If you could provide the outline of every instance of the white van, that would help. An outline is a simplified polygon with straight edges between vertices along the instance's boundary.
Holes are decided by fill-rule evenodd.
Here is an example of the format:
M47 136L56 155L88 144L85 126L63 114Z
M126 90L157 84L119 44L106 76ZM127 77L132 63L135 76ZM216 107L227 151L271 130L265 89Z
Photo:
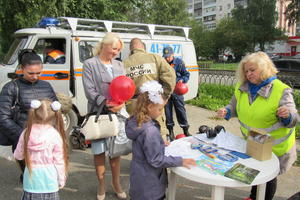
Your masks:
M64 116L66 124L69 130L78 123L78 119L87 113L87 100L84 93L82 82L82 73L83 61L91 57L93 47L105 34L105 32L116 32L124 42L125 46L117 59L124 60L129 56L129 43L132 38L137 37L141 39L145 43L147 52L157 53L162 55L163 46L170 45L174 48L174 55L182 58L191 74L190 79L188 83L189 91L185 96L186 100L193 98L197 95L198 85L198 69L193 42L188 38L189 28L185 27L168 26L148 24L132 23L111 21L61 17L57 19L51 18L45 18L39 23L40 27L22 29L15 32L15 39L3 61L0 70L0 90L5 83L9 81L8 75L13 76L17 71L18 62L17 57L19 50L26 48L30 48L35 50L40 55L44 61L46 56L45 52L48 47L53 45L60 46L60 50L65 53L65 60L63 64L44 64L44 69L40 79L49 81L56 92L63 93L72 97L73 109L68 115Z

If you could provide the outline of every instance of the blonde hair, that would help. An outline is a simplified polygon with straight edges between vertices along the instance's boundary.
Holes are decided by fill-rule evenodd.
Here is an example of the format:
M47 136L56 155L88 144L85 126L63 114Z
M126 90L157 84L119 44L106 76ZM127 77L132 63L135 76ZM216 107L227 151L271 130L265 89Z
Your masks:
M107 44L116 45L118 41L119 42L121 43L121 49L123 48L124 44L123 42L117 34L112 32L108 32L103 38L102 41L100 41L98 42L93 50L94 57L95 56L96 56L100 54L102 50L104 45L109 45Z
M139 94L138 98L134 108L133 115L134 116L135 116L137 121L138 127L141 127L142 123L146 122L150 120L152 120L151 119L148 114L148 106L151 105L155 105L155 103L154 103L149 99L148 92L144 92L144 93ZM162 94L162 97L165 101L165 98Z
M60 111L53 111L51 107L51 103L53 102L48 99L42 99L44 100L39 100L41 101L41 105L39 108L35 109L30 109L29 113L29 117L27 123L24 135L24 156L26 165L30 173L31 173L31 163L29 154L28 149L28 144L33 124L49 124L54 126L54 127L59 133L62 139L63 143L63 150L65 167L66 173L68 169L68 148L67 141L64 128L64 124L62 116Z
M270 77L271 77L277 74L278 72L274 64L267 54L263 52L260 51L255 53L249 54L243 58L241 62L240 61L239 66L236 73L237 80L242 84L247 80L244 70L244 68L245 64L250 63L258 67L261 71L260 77L261 81L263 81Z

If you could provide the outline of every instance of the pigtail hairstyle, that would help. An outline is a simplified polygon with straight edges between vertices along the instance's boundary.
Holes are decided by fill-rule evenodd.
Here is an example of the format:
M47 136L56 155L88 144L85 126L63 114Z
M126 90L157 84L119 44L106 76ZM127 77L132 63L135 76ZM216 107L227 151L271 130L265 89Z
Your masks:
M137 120L138 127L141 127L142 123L149 121L151 119L148 115L148 105L153 104L150 100L148 96L148 92L146 92L141 94L140 94L137 99L137 101L135 105L135 110L134 108L133 115L135 116Z
M55 114L56 118L55 127L59 133L62 139L63 143L63 150L65 166L65 171L67 172L68 170L68 166L69 164L68 159L69 161L68 150L68 144L66 136L64 124L62 116L60 109L59 111L56 111Z
M28 150L28 143L32 127L34 115L34 113L33 109L30 109L28 116L27 126L25 130L24 137L24 147L23 145L24 150L23 153L24 151L24 156L25 162L30 174L31 174L31 164L29 155Z
M38 104L35 108L31 108L29 111L29 118L27 122L27 124L24 135L24 154L25 162L30 174L31 174L31 163L29 154L28 149L28 144L33 124L49 124L54 126L59 133L62 139L63 143L63 149L65 168L66 174L68 170L68 149L67 142L65 134L64 125L61 113L59 110L53 110L52 105L52 101L51 101L47 99L44 99L40 101L34 100L38 102Z

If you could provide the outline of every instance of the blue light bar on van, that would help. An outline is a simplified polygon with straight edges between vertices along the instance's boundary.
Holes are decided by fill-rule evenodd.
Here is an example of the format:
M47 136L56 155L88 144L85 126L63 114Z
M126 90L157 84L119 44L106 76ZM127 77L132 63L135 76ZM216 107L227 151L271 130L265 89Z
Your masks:
M48 17L44 17L44 19L43 17L39 23L38 22L38 27L43 28L47 27L48 26L55 26L59 24L59 20L55 18Z

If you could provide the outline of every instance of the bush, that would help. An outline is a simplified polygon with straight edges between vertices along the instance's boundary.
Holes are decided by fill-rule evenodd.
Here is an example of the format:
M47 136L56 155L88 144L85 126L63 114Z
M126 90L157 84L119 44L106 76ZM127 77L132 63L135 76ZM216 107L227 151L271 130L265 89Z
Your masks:
M191 104L211 110L215 110L215 111L222 107L223 107L229 103L232 96L234 92L234 86L228 86L224 85L212 84L203 83L199 85L198 93L199 95L195 98L191 100L187 101L187 103Z

